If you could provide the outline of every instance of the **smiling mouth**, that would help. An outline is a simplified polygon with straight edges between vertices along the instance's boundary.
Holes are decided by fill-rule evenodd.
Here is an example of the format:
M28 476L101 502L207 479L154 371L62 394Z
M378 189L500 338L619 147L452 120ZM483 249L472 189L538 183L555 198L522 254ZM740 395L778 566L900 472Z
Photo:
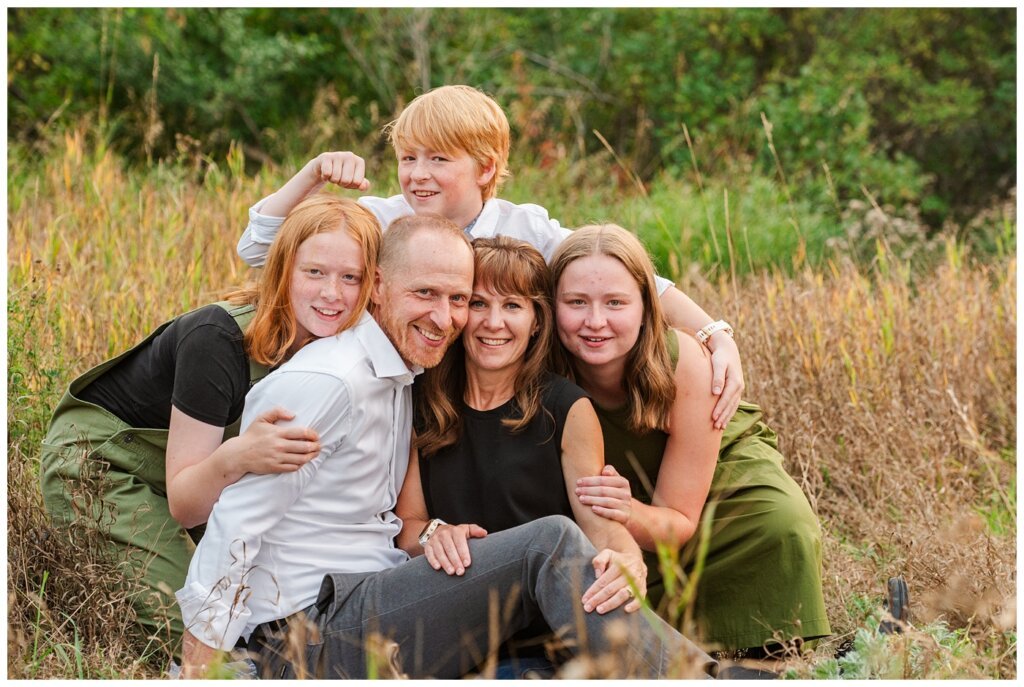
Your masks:
M321 315L325 317L333 318L340 314L341 310L326 309L320 308L313 306L313 309Z
M486 346L492 346L496 347L505 345L511 341L511 339L498 339L478 337L476 338Z
M589 343L602 343L610 339L610 337L595 337L581 336L581 338Z
M432 197L438 195L439 192L435 191L429 191L420 190L416 191L411 192L415 197L423 199Z
M414 329L430 342L434 344L438 344L444 342L446 338L443 333L429 332L419 327L414 327Z

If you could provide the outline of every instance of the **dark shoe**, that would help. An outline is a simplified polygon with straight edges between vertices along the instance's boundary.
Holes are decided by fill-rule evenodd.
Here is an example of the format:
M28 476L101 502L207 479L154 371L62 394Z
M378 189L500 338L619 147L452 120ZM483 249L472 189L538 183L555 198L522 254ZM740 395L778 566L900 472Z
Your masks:
M887 586L887 597L884 605L892 619L883 619L879 626L879 634L895 634L902 633L905 627L909 622L909 591L905 579L901 576L889 578Z

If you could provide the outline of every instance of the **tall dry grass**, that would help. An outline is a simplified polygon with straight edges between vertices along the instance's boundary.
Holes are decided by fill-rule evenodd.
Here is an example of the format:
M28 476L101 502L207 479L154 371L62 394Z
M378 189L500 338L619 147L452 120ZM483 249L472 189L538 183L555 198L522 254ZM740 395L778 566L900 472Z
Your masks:
M1015 397L1016 271L1013 257L979 266L951 242L943 265L929 274L912 274L881 246L873 267L837 262L827 270L788 277L779 272L711 284L688 272L680 285L700 303L733 321L744 359L749 399L760 403L780 436L788 468L804 488L823 522L826 597L835 637L818 648L819 659L853 636L880 602L886 577L904 573L910 585L915 623L945 622L965 646L951 664L942 647L926 649L943 659L915 669L910 676L1015 677L1016 412ZM208 301L248 276L233 250L249 204L284 180L286 171L247 177L240 152L216 163L199 157L142 171L126 171L120 160L82 130L64 136L35 160L20 148L9 155L8 284L8 533L9 565L8 672L11 677L155 677L158 669L139 658L146 648L131 638L128 604L106 582L107 569L84 540L71 545L45 522L37 487L38 446L51 411L70 378L137 341L161 321ZM904 637L921 651L934 634ZM796 670L811 675L814 659L806 659Z
M124 591L116 585L118 562L104 560L99 546L86 531L70 533L52 530L45 517L37 481L39 446L52 410L72 377L135 343L160 322L216 298L226 287L243 282L249 269L234 256L233 242L261 185L242 173L242 155L234 152L218 165L198 157L139 173L126 171L122 161L92 137L88 128L67 133L38 159L27 159L25 150L9 157L8 278L8 498L9 602L8 672L11 677L155 677L163 654L151 644L134 636L133 613Z
M866 598L881 597L887 577L904 574L911 590L915 623L944 620L951 629L962 629L978 644L982 657L962 663L963 677L1015 676L1016 590L1016 260L1010 259L987 265L971 265L954 243L949 243L945 262L931 274L913 275L890 260L883 246L872 269L831 262L827 273L804 272L795 278L765 273L736 286L725 280L716 285L695 281L687 291L699 301L734 318L747 377L747 398L763 404L767 420L778 432L788 467L820 515L825 533L825 596L837 643L851 636Z

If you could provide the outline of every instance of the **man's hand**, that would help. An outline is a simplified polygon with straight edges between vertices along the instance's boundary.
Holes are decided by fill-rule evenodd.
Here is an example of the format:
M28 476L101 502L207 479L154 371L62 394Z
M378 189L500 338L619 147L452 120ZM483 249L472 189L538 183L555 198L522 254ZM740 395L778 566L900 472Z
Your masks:
M183 639L183 645L181 677L185 679L200 679L204 678L209 667L220 652L202 642L186 630Z
M447 574L462 576L465 572L465 568L471 564L471 559L468 543L469 538L482 538L487 535L487 531L475 524L449 525L445 524L438 527L431 536L424 547L424 552L429 563L436 570L444 569Z
M732 336L722 330L712 335L707 344L712 353L711 358L713 373L712 394L720 396L713 410L712 419L715 429L724 429L738 408L744 388L743 372L738 348Z

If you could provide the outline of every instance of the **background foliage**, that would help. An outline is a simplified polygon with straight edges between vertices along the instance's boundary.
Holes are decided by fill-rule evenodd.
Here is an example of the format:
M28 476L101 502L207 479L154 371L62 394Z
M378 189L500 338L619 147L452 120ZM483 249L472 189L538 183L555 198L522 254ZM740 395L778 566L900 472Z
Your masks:
M233 140L243 143L250 161L265 162L361 144L361 153L382 152L378 129L416 94L445 83L470 83L496 96L510 114L520 159L532 165L583 159L602 149L595 128L646 182L661 173L682 177L692 164L682 125L690 130L711 177L726 176L739 165L772 176L777 165L765 142L761 112L770 120L776 147L800 199L829 206L870 192L880 205L913 206L932 233L950 219L962 224L1015 184L1015 11L1011 9L326 9L130 9L9 9L9 121L15 137L32 141L44 128L96 116L113 145L139 161L193 151L222 155Z

